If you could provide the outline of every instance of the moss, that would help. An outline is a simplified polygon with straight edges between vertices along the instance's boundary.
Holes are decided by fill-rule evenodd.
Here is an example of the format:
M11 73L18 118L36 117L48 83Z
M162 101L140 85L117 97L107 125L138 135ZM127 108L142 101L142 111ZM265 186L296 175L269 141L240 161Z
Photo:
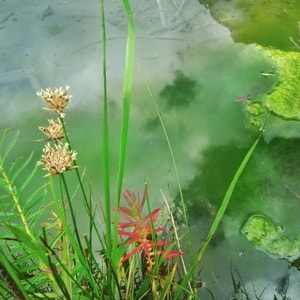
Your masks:
M279 73L279 83L275 89L267 96L266 101L266 106L269 110L283 118L300 120L300 78L299 74L300 62L300 53L296 52L286 52L278 50L270 49L266 48L265 50L268 55L275 61L278 67Z
M259 248L269 254L275 256L286 259L293 260L300 256L300 238L291 239L287 237L282 234L282 228L278 225L277 225L270 219L262 215L252 215L248 220L241 230L243 235L252 243Z
M258 96L245 102L245 110L249 124L252 126L260 128L264 124L266 119L268 120L265 136L265 140L269 141L276 137L282 137L287 138L296 137L300 137L299 129L300 113L300 76L298 72L300 65L300 53L277 50L270 48L256 45L256 47L262 51L262 55L272 60L274 64L272 69L262 71L262 76L264 76L266 81L270 82L269 88L269 92Z

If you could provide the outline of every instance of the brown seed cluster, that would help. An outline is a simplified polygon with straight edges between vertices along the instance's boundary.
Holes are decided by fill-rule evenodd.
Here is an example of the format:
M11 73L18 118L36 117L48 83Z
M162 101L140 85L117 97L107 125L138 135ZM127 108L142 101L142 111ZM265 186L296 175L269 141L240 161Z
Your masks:
M65 116L64 111L67 106L69 103L72 96L68 94L69 86L66 86L65 90L61 87L59 88L55 88L53 91L51 88L47 88L36 93L39 96L46 102L48 106L44 109L55 111L63 118Z
M43 153L40 161L37 162L38 165L42 165L44 170L47 170L48 172L47 176L56 175L75 168L76 166L73 165L73 161L76 160L77 152L73 150L69 150L69 146L68 142L63 145L59 144L55 144L53 148L50 144L51 143L47 143L43 149Z
M46 136L46 138L39 141L55 141L55 145L52 145L48 142L43 149L43 154L37 164L42 166L44 170L49 172L44 176L50 176L63 173L64 172L78 167L75 164L77 152L71 149L68 143L63 144L62 140L65 136L65 132L64 128L63 119L65 115L64 111L70 101L72 96L68 94L69 85L64 89L61 87L53 90L50 88L37 92L37 95L46 101L48 107L44 109L56 111L60 115L56 120L52 119L48 119L49 126L40 126L39 128Z
M41 131L47 136L47 138L43 140L54 140L58 142L60 142L64 137L64 130L63 125L59 118L55 119L57 120L51 119L48 120L49 126L40 126L39 129Z

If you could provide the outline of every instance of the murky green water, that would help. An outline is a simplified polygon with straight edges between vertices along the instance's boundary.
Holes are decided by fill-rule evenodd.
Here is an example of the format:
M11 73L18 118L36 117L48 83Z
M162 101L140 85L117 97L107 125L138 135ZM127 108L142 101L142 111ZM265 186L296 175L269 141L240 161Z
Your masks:
M260 72L274 70L274 63L261 50L242 39L237 44L232 40L229 30L213 20L204 6L188 0L176 18L176 8L172 2L164 1L164 14L159 15L155 1L137 1L132 4L137 28L136 58L157 102L170 138L192 223L194 250L198 249L209 228L210 223L239 164L257 135L257 130L248 123L246 109L246 98L259 99L268 93L276 81L274 77L263 77ZM101 69L100 12L97 0L83 6L79 1L72 2L54 1L50 8L40 1L30 1L30 5L19 8L18 1L0 2L0 33L2 38L0 57L0 127L21 130L22 137L16 154L27 156L34 148L35 160L39 158L42 145L31 141L42 137L36 127L46 123L51 114L40 109L43 104L35 94L35 89L68 85L73 96L66 118L66 122L73 146L79 153L78 160L81 167L87 166L88 178L92 179L95 199L102 198L101 147L101 100L102 96ZM271 138L261 142L237 187L221 227L204 257L200 275L207 288L213 292L216 299L230 299L233 290L231 267L235 275L237 269L250 295L255 299L252 281L258 295L266 288L261 299L272 299L273 295L282 291L279 283L288 277L290 281L287 295L294 296L300 293L297 283L299 279L298 271L294 268L289 269L289 262L269 256L257 249L240 234L240 229L251 214L260 213L272 218L274 222L282 224L286 234L292 236L297 234L300 189L298 185L299 171L299 139L277 137L273 134ZM149 95L136 67L124 187L142 191L144 180L148 183L153 206L162 202L160 190L166 193L170 190L172 197L177 198L178 189L168 146ZM121 116L121 100L126 34L126 19L119 1L110 1L106 6L108 46L108 67L111 146L112 187L115 187ZM282 33L269 36L273 46L281 45ZM289 34L296 39L297 25L289 19L284 28L294 27ZM231 7L225 11L234 14L240 12L239 8ZM200 292L203 299L211 299L204 288ZM249 26L241 25L245 37ZM243 8L242 21L248 8ZM277 18L270 9L271 19ZM249 39L249 43L262 41ZM287 7L287 15L292 14ZM253 7L247 11L253 13Z

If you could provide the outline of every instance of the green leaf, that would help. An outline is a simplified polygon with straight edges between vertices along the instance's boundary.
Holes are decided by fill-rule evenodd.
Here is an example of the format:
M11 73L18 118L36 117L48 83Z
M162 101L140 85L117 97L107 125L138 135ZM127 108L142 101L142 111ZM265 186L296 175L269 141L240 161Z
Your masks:
M227 190L223 199L220 207L216 215L205 240L201 246L199 251L196 256L190 269L183 279L181 285L185 287L194 274L203 255L209 244L221 221L227 208L234 190L239 179L244 170L254 151L262 135L263 129L260 132L258 137L248 151L236 172ZM174 300L179 299L184 290L180 289L175 295Z
M6 283L11 290L11 291L17 299L24 300L30 299L27 295L27 294L18 275L18 272L9 261L2 248L0 248L0 266L1 276L3 280L5 278Z
M1 164L3 168L3 165L7 157L15 145L17 141L20 134L21 133L17 132L10 142L5 148L4 152L2 156L0 154L0 171L1 169ZM2 150L2 147L6 138L8 134L8 131L5 131L2 137L0 144L0 150Z

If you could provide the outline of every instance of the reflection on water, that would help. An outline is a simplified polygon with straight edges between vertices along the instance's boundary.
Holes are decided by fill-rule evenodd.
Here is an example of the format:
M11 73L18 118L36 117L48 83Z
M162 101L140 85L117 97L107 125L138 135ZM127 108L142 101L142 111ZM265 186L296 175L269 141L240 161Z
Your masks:
M133 1L132 5L137 29L136 57L147 80L152 89L170 138L187 202L193 212L195 251L199 247L233 174L256 135L255 131L245 127L244 109L245 103L236 99L248 98L255 99L267 93L273 84L272 79L261 76L261 71L272 70L273 65L256 47L233 43L228 30L214 21L205 8L192 1L187 1L182 11L171 1L165 2L164 10L159 12L155 1ZM98 198L102 196L100 154L101 140L99 136L101 107L98 103L102 96L101 69L100 11L98 1L92 1L84 5L79 1L54 1L50 5L36 0L19 9L18 1L0 2L0 30L2 41L0 53L0 126L22 130L22 148L17 149L17 153L26 156L36 147L35 157L39 158L40 146L30 142L40 137L36 126L43 125L50 114L40 110L41 103L34 90L41 88L70 85L70 92L73 96L66 120L73 147L79 152L78 160L81 167L85 166L95 185L94 196ZM268 144L262 143L241 180L220 230L204 258L201 276L218 299L228 299L233 289L230 275L231 263L239 271L249 293L253 294L252 281L259 294L267 284L271 295L278 286L277 281L287 275L290 279L290 291L296 290L291 284L298 275L294 269L288 270L288 263L274 259L258 251L239 234L240 225L254 212L269 213L280 223L288 224L290 216L296 223L299 200L295 195L300 193L294 180L297 175L278 167L284 159L285 151L298 151L296 147L280 146L280 140ZM127 188L141 190L145 179L149 184L150 197L154 205L161 201L160 189L166 192L169 187L174 199L178 190L168 147L151 100L136 68L134 82L129 140L124 184ZM121 120L121 99L127 24L125 15L119 1L106 1L108 68L112 174L116 174L119 145L119 127ZM299 165L297 159L288 155L289 165ZM286 193L287 185L293 193ZM111 184L115 188L115 177Z
M274 47L278 49L292 51L299 50L299 42L300 32L299 21L300 6L298 1L290 0L283 1L279 0L264 0L260 1L246 0L235 0L231 1L223 0L200 0L198 1L208 7L213 17L221 23L230 28L232 37L236 42L240 42L248 44L253 43L258 43L261 45Z

